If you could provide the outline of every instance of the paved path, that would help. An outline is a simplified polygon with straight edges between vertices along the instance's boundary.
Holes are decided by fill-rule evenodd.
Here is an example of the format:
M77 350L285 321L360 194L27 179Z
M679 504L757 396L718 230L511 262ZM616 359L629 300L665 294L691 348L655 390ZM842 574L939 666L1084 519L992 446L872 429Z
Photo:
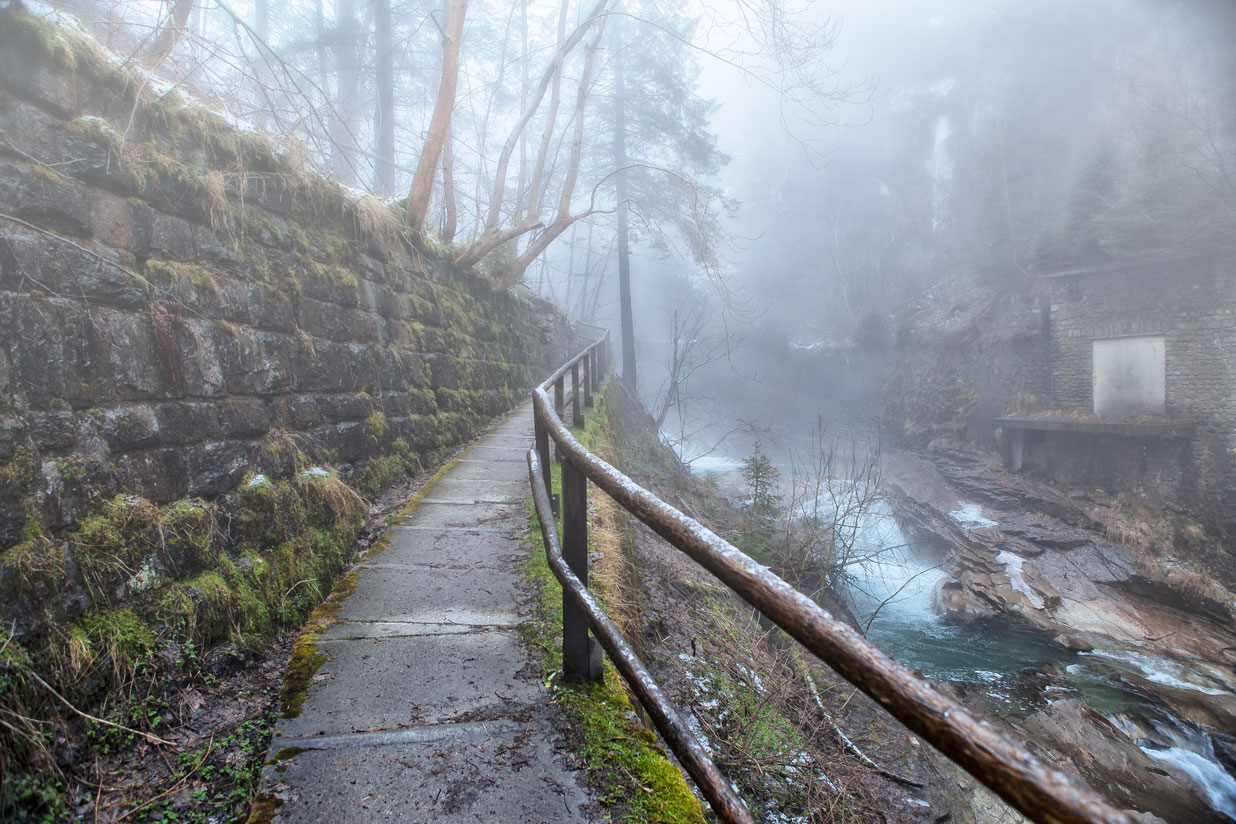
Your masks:
M411 517L391 530L389 547L361 562L355 592L344 601L336 622L321 635L318 647L327 660L317 672L299 717L278 722L261 791L281 800L277 821L521 822L586 821L589 799L580 786L582 774L567 767L561 742L552 725L548 694L517 635L518 604L527 598L517 566L527 553L521 541L527 524L524 501L530 496L525 455L532 438L532 410L527 404L481 440L430 488Z

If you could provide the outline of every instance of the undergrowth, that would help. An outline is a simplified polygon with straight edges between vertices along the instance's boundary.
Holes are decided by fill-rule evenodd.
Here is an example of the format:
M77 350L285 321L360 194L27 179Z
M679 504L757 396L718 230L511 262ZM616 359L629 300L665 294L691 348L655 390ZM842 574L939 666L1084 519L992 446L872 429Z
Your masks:
M0 820L55 821L65 819L66 795L89 771L95 756L107 757L147 745L167 746L160 738L172 717L164 696L178 684L208 690L214 677L203 662L203 652L227 645L243 658L263 649L278 632L298 626L343 572L362 524L363 502L333 474L302 472L284 481L254 475L233 494L217 501L183 500L160 506L134 495L105 499L56 545L38 534L27 543L51 546L63 562L51 572L36 563L12 564L6 552L6 584L24 590L29 598L75 585L92 606L75 619L60 618L44 609L42 631L15 638L12 629L0 629ZM67 579L75 567L77 584Z

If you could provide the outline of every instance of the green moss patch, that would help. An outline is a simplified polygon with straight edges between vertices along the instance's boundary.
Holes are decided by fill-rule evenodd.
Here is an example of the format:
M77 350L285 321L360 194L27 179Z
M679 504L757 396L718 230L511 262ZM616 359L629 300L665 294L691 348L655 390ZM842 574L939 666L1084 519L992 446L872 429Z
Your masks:
M283 718L290 719L299 716L314 675L327 659L317 648L317 639L322 632L334 623L343 601L355 591L357 572L353 570L343 577L325 601L315 609L292 650L286 670L283 684L279 694Z
M49 611L46 631L23 644L3 633L0 648L0 774L15 777L0 788L0 809L25 819L52 808L35 790L48 784L16 781L52 775L51 745L57 737L84 741L99 754L115 753L136 743L133 733L93 724L82 734L83 721L52 695L51 688L82 710L141 732L158 728L165 708L152 701L157 681L171 677L200 677L200 652L226 642L247 650L263 647L279 630L297 627L343 574L361 528L363 500L333 474L301 474L289 479L250 478L235 494L211 503L188 499L160 506L138 496L119 496L102 501L63 539L74 565L66 566L64 550L39 533L37 518L28 519L29 540L3 554L5 569L17 571L34 597L53 581L59 586L75 567L94 607L73 621L58 622ZM310 645L298 643L292 669L310 679L318 661ZM310 627L318 625L338 607L330 603L314 611ZM346 576L333 595L342 598L353 584Z

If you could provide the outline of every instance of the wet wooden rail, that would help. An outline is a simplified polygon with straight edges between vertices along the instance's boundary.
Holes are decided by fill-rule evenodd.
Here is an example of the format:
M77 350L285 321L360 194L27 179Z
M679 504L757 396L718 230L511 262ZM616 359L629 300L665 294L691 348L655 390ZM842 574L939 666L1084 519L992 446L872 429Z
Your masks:
M598 641L721 820L728 822L751 822L751 813L587 589L587 488L588 480L705 569L861 691L1033 821L1043 824L1132 824L1130 818L1092 790L1040 761L1021 744L973 714L761 565L699 523L670 506L591 453L574 438L564 419L568 399L572 408L571 425L581 427L608 365L609 334L583 349L534 391L535 441L528 454L530 479L550 567L563 586L563 667L565 679L599 679L602 673ZM554 506L549 470L551 441L562 467L562 506ZM562 518L562 541L554 524L557 516ZM569 397L565 385L568 373L572 377Z

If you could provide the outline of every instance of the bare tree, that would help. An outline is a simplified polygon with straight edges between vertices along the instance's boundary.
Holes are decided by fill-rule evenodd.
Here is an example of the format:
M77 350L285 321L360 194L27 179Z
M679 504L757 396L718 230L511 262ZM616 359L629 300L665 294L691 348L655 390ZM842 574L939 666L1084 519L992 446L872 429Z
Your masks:
M693 398L691 383L693 377L706 366L724 358L728 350L724 337L711 327L708 304L703 295L697 294L685 305L675 308L671 316L670 347L666 365L666 374L657 393L653 408L653 416L659 430L673 412L681 421L687 418L687 406Z
M590 12L556 51L550 63L543 72L541 79L528 104L520 116L503 147L495 172L495 180L490 197L490 205L485 227L485 235L497 231L505 190L505 184L510 158L521 135L543 100L547 90L562 71L565 59L583 39L589 30L599 18L610 0L599 0Z
M407 209L407 224L415 233L422 230L432 194L434 177L442 150L450 131L450 124L455 103L458 81L460 48L468 0L452 0L443 33L443 55L440 85L430 126L410 190Z
M156 64L161 62L169 56L184 33L194 6L194 0L174 0L170 13L152 43L146 56L148 61Z

